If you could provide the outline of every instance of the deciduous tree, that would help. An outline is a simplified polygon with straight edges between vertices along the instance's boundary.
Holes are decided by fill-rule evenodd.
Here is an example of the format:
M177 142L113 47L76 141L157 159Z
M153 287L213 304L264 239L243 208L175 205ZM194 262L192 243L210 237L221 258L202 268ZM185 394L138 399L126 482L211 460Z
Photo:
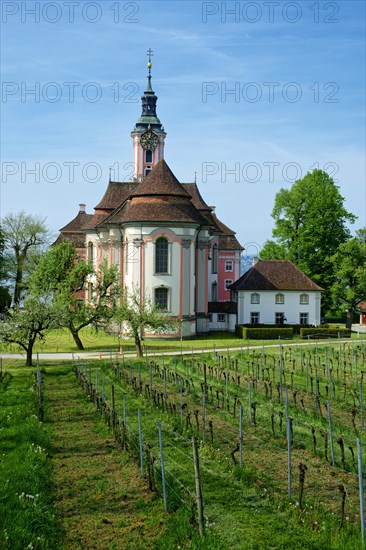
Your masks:
M308 174L302 179L295 182L290 189L281 189L276 195L272 216L276 222L272 233L275 240L266 242L260 254L262 259L288 259L295 263L301 270L318 284L326 290L323 296L323 307L328 308L331 302L331 287L335 280L332 257L337 252L339 245L347 241L350 237L350 232L346 223L353 223L356 218L353 214L349 213L344 206L344 200L331 177L324 171L317 169Z
M70 242L64 242L50 248L42 257L37 268L30 279L30 287L32 292L40 296L47 296L52 295L55 303L64 310L64 324L70 331L79 350L85 349L79 334L81 329L89 325L93 325L97 328L101 324L105 324L112 318L115 302L119 295L117 269L113 267L109 268L104 262L96 272L91 264L79 258L74 245ZM92 295L86 301L83 292L88 285Z
M361 300L366 300L366 227L356 232L356 236L345 243L341 244L338 251L332 258L335 276L335 281L332 288L332 294L334 302L339 308L347 312L347 327L351 328L356 307Z
M143 356L141 340L144 329L153 330L158 333L166 331L176 330L177 325L175 321L169 318L168 314L156 306L149 297L145 297L142 301L139 287L135 287L131 293L126 288L122 297L120 306L116 308L114 319L121 324L126 323L135 341L136 353L139 358Z
M24 302L23 308L16 306L7 312L5 318L0 324L0 336L5 343L12 343L16 344L26 352L26 365L31 367L32 363L33 346L37 340L42 340L47 332L50 330L58 328L63 325L63 310L53 303L41 300L37 297L33 296L28 296Z
M5 245L5 251L9 267L10 275L13 280L14 288L13 301L15 305L19 304L27 284L26 277L31 270L31 266L35 266L34 256L40 253L43 247L49 243L51 236L50 231L46 224L46 219L39 216L30 215L22 211L18 213L11 213L5 216L2 221L3 236Z

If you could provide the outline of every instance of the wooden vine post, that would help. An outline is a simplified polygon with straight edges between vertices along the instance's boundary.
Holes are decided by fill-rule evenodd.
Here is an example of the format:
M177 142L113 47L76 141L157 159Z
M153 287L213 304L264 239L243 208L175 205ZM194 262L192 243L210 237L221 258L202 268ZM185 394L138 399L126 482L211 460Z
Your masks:
M192 439L193 453L195 476L196 496L197 502L198 518L199 532L202 537L204 534L204 519L203 502L201 482L200 473L199 458L196 438L193 435Z

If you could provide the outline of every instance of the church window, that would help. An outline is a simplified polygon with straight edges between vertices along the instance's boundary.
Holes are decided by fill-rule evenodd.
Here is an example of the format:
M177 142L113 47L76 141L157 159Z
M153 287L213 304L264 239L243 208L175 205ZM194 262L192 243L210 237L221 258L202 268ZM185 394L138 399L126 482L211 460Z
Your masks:
M160 287L155 289L155 305L162 310L168 310L168 298L169 292L168 294L168 289L164 287Z
M151 171L151 168L147 168L145 171L145 176L147 177Z
M161 237L156 240L155 247L155 273L163 274L167 274L169 271L168 266L169 268L169 244L167 238Z
M152 162L152 151L150 150L146 150L145 158L146 162Z

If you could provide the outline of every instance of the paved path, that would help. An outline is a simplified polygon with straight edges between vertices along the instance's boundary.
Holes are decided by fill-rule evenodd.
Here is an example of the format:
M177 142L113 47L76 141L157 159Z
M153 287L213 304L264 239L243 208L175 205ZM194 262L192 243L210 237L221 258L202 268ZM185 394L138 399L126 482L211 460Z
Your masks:
M55 361L72 360L79 357L83 359L105 359L110 357L110 351L105 350L89 352L88 351L74 352L38 353L39 360ZM193 354L212 353L213 351L220 352L247 350L253 350L265 348L278 348L279 343L273 344L269 344L247 345L243 340L243 346L227 347L222 346L218 347L203 348L203 349L193 347ZM157 349L146 354L149 358L157 355L171 356L178 355L192 355L192 349L186 348L182 350L170 351L161 351ZM297 342L281 341L282 346L292 347L327 344L329 340L321 341L309 341ZM0 357L4 359L26 359L25 353L2 353ZM348 339L340 340L332 339L331 343L335 344L344 343L350 343L355 340ZM136 357L136 353L125 353L124 356L130 358ZM111 351L114 357L119 352L116 349ZM36 362L37 354L33 354L33 361ZM364 342L366 347L366 339L359 339Z

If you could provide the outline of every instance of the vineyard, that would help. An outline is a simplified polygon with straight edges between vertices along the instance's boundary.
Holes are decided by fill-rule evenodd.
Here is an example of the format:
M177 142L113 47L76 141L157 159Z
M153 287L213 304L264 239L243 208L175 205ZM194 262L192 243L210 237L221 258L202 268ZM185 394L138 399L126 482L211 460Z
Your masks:
M167 511L173 511L182 506L191 512L191 521L202 531L207 528L215 532L224 545L240 548L241 537L245 537L245 526L240 518L242 485L252 487L253 516L260 524L263 501L280 510L291 510L296 527L290 537L301 537L301 530L311 530L319 547L332 541L333 547L361 548L360 497L363 503L362 485L359 481L362 470L362 441L364 429L364 414L362 392L366 349L352 342L335 345L318 343L293 347L280 345L269 353L267 349L245 350L184 355L146 357L143 361L127 361L120 357L111 355L105 363L91 366L75 358L75 369L80 384L113 432L118 445L132 454L139 462L141 475L147 479L150 489L161 494ZM199 442L200 477L198 492L192 448L192 437ZM203 505L200 511L200 490L203 495ZM205 519L200 522L200 512Z

